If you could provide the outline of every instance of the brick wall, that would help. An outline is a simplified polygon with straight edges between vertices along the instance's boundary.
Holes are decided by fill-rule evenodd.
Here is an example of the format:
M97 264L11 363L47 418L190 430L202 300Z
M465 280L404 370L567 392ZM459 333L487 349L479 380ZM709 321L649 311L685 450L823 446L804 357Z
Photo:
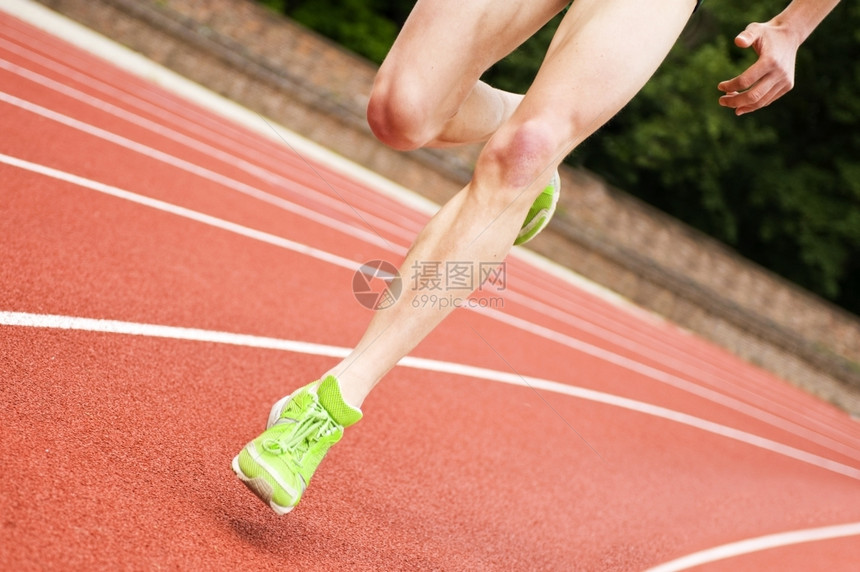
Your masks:
M860 414L860 320L748 262L716 242L622 192L608 187L590 173L565 169L562 174L564 190L558 214L549 229L531 244L531 248L759 365L856 414ZM363 115L375 72L374 66L249 0L40 0L44 4L140 52L154 60L441 204L467 182L478 148L443 151L395 152L379 144L369 131Z

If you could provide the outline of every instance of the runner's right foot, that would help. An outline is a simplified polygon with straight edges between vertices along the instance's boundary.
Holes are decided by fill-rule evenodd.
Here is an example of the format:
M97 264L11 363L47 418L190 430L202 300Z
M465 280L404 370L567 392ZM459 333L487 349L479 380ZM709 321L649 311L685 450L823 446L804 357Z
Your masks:
M298 504L312 476L330 447L341 439L344 429L360 420L362 416L361 411L346 404L341 395L337 380L331 375L322 380L313 382L282 399L273 406L266 431L245 446L232 462L232 467L237 476L249 489L278 514L286 514Z

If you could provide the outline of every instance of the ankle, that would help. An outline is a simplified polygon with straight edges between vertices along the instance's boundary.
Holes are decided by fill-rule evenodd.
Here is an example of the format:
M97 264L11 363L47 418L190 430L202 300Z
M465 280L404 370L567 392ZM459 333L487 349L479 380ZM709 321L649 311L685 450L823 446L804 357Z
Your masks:
M320 402L334 421L344 427L352 426L362 418L362 413L360 408L353 405L344 399L338 380L333 376L330 375L323 378L317 390Z
M337 381L341 396L344 402L351 407L360 410L366 397L369 393L369 389L347 374L339 374L334 370L330 370L323 375L320 379L324 379L329 376L334 377Z

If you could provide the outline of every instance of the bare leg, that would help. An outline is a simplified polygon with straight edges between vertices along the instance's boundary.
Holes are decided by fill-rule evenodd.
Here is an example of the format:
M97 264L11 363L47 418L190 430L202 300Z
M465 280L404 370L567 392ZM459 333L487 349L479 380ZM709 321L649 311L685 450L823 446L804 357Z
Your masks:
M535 82L511 117L496 131L483 150L475 170L474 179L433 217L414 243L400 270L407 277L416 261L467 262L476 265L502 261L510 249L526 211L564 156L619 111L640 89L657 68L683 28L696 3L692 0L576 0L563 20ZM451 309L413 307L419 291L406 279L401 297L392 307L377 312L355 350L329 372L339 378L345 400L359 407L376 382L448 315ZM461 98L453 110L449 100L440 96L449 113L440 124L449 126L465 100ZM423 102L415 103L416 116L424 113ZM445 42L436 49L462 50ZM403 141L420 139L413 130ZM437 127L429 142L444 132ZM409 44L401 44L407 54L414 48ZM483 21L474 21L475 30L484 25ZM404 127L415 127L407 121Z
M511 117L523 98L523 95L507 92L490 86L479 80L455 114L442 125L440 132L423 146L439 148L486 141Z
M368 109L368 119L371 127L382 141L398 149L413 149L425 146L446 146L487 140L513 113L522 96L493 88L478 80L485 71L530 37L566 5L569 0L507 0L503 2L488 0L418 0L376 78Z

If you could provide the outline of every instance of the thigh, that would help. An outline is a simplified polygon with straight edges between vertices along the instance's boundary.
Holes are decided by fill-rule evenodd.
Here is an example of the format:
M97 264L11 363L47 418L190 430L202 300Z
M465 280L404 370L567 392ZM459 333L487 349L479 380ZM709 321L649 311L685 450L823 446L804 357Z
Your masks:
M538 118L554 126L559 159L610 119L640 90L659 66L677 39L697 4L695 0L576 0L565 16L552 42L539 72L511 121L513 125Z
M453 115L485 71L531 36L567 5L568 0L418 0L381 67L377 80L396 86L404 86L419 93L427 108L437 110L440 117L446 118Z

